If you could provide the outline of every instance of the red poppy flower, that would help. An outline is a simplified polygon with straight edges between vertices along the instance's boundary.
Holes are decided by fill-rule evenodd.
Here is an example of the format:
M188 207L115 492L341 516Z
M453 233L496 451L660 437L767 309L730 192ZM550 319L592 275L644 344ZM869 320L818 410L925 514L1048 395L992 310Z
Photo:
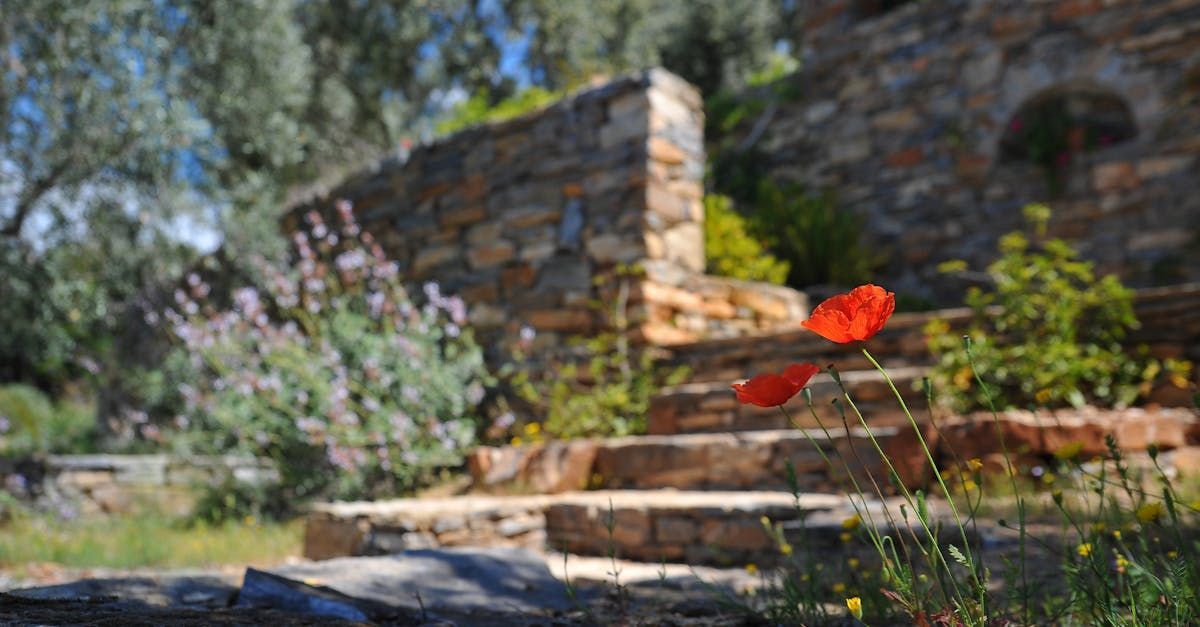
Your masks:
M868 284L856 288L847 294L836 295L824 301L815 308L808 320L802 323L803 326L834 342L843 343L869 339L881 330L895 309L895 294L877 286Z
M759 374L743 383L735 383L731 386L735 391L739 402L764 407L773 407L782 405L802 390L812 376L821 370L815 365L810 363L789 365L781 375L775 374Z

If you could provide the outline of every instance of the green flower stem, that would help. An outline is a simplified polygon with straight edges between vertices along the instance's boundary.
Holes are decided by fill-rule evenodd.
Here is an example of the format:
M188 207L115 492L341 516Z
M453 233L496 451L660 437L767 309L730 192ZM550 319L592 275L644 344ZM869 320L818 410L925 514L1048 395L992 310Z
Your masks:
M862 510L849 493L846 495L859 518L865 520L869 527L868 534L876 548L882 556L886 557L884 549L872 516L866 502L866 496L855 479L849 465L839 451L835 447L834 452L841 462L857 495L862 501ZM811 443L826 464L832 469L833 464L820 445L810 434L807 429L803 428L792 418L783 405L778 405L780 410L791 425L803 434L806 439ZM818 420L820 426L828 441L833 442L831 435L822 423ZM809 408L815 418L815 412L809 403ZM892 519L885 506L884 510L888 515L889 520Z
M863 415L851 398L838 376L834 378L842 392L847 404L851 407L858 418L875 450L888 469L892 476L896 478L896 482L907 504L914 512L918 521L930 541L931 546L941 565L945 570L954 593L953 597L963 611L966 612L966 603L958 587L949 563L946 559L936 536L914 501L912 494L900 479L899 475L891 461L885 453L867 424Z
M986 588L980 579L962 518L954 499L940 472L924 436L892 378L864 346L862 353L883 376L895 396L914 431L931 469L943 492L960 532L963 544L963 550L976 587L980 592L981 609L986 607Z
M994 400L979 373L971 349L971 342L969 336L965 336L964 349L975 381L980 387L992 415L995 429L1006 465L1006 469L1017 503L1019 543L1019 566L1022 582L1021 596L1024 622L1032 625L1030 605L1027 560L1027 539L1026 506L1016 478L1016 472L1006 442Z

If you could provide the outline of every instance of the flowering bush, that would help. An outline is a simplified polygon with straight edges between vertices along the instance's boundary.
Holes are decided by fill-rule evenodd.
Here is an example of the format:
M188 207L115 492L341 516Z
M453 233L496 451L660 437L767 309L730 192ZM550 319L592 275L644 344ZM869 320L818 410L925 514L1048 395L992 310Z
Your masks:
M188 290L175 294L179 310L166 312L170 323L203 376L182 390L188 410L177 420L189 435L184 445L201 451L249 453L270 458L278 464L284 499L373 497L411 490L429 481L437 469L460 462L460 453L475 441L477 423L473 415L489 381L480 350L465 325L465 306L460 299L443 295L436 284L425 284L423 305L414 304L399 281L395 264L389 261L378 244L355 223L349 203L338 203L342 225L335 231L315 211L307 215L307 231L293 235L298 265L287 272L264 267L265 287L234 290L231 308L221 310L207 302L208 288L198 276L188 276Z
M966 301L975 313L967 333L971 337L977 368L988 373L989 390L983 390L971 374L971 366L962 347L962 331L952 331L944 321L934 321L926 328L930 349L939 360L932 377L957 410L987 409L989 396L1003 407L1054 406L1093 404L1124 407L1149 390L1151 383L1165 370L1170 378L1183 381L1190 365L1176 362L1160 363L1145 356L1127 354L1120 341L1138 324L1132 309L1132 294L1115 276L1095 277L1091 263L1078 259L1077 252L1066 242L1055 238L1041 243L1016 231L1000 239L1000 258L987 269L995 284L990 290L970 289ZM1025 213L1040 232L1050 213L1044 205L1031 205Z

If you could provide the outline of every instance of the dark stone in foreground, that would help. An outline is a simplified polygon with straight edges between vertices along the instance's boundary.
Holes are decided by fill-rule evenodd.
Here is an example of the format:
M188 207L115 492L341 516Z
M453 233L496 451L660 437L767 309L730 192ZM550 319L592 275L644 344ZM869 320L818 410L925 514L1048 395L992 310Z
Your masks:
M273 569L273 573L286 578L326 587L346 596L400 608L471 613L480 612L548 615L574 609L564 585L553 576L541 557L527 550L514 548L451 548L447 549L412 550L392 556L376 557L340 558Z
M344 558L283 567L268 572L247 568L240 590L233 581L214 576L175 575L82 580L71 583L0 593L0 625L68 624L73 625L144 625L261 624L280 625L345 624L490 626L575 624L579 621L566 615L577 608L568 597L566 587L552 575L541 556L526 550L508 548L462 549L416 550L385 557Z
M11 595L33 600L68 600L91 603L103 603L113 607L125 605L133 607L174 607L198 609L226 608L231 605L238 591L236 583L220 577L199 575L195 576L174 575L157 577L133 577L102 579L85 579L63 584L9 591Z
M350 597L330 588L311 585L252 568L248 568L245 574L242 587L238 594L236 608L272 609L314 616L330 617L354 621L386 621L413 624L421 622L418 615L400 611L382 604Z
M120 627L145 627L166 625L191 627L236 625L241 626L272 625L314 626L362 624L328 617L313 617L271 610L235 609L218 609L212 610L157 607L136 601L104 599L75 599L33 598L22 595L0 593L0 624L7 626L62 625Z

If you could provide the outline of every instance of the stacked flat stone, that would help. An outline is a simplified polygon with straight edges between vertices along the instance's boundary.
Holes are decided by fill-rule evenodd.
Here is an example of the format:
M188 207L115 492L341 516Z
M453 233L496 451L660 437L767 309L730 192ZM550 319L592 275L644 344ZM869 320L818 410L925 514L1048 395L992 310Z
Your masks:
M937 273L938 262L963 258L979 271L995 256L996 237L1022 226L1021 208L1029 202L1049 202L1055 211L1047 235L1073 238L1101 273L1118 273L1137 286L1200 280L1200 256L1189 248L1200 228L1200 195L1195 193L1200 166L1200 111L1195 76L1200 66L1200 0L1098 2L1074 0L973 2L954 0L909 3L880 15L862 15L864 3L822 0L810 4L804 69L770 89L799 94L778 101L756 147L764 155L769 178L835 192L839 206L862 217L869 242L891 253L882 278L891 289L955 299L963 287ZM1137 135L1130 140L1075 155L1063 172L1061 193L1054 194L1042 169L1026 161L1005 162L998 153L1002 136L1022 106L1044 95L1092 89L1118 97L1128 108ZM751 118L740 132L750 135L757 120Z

